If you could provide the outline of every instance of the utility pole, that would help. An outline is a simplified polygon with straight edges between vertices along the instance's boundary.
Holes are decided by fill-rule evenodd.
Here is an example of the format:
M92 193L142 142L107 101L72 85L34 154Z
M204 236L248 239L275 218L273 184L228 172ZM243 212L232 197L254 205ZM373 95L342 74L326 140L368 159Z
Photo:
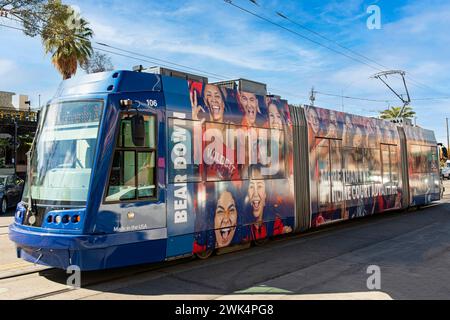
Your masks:
M312 87L310 94L310 105L313 106L314 106L314 103L316 99L315 97L316 91L315 92L314 87Z
M449 120L447 116L446 120L447 136L447 150L450 150L450 142L449 127Z

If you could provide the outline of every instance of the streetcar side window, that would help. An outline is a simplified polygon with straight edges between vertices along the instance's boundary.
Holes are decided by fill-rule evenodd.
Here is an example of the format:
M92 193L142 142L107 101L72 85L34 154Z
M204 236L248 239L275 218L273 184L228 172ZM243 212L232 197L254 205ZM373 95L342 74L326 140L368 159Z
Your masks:
M427 173L431 170L433 154L432 148L425 146L416 145L412 145L411 148L411 155L413 164L412 167L413 173Z
M396 147L396 146L391 145L390 148L390 152L391 172L391 179L394 184L398 184L399 182L399 164L398 153Z
M132 114L124 114L121 119L117 144L113 159L109 180L107 195L105 201L110 202L126 201L150 199L156 197L156 120L155 116L143 116L144 120L145 136L143 146L135 146L133 142L131 123Z
M286 177L286 159L285 152L286 145L285 134L283 130L275 129L270 129L256 128L257 138L254 138L249 142L250 158L251 167L257 167L264 179L281 179ZM251 175L252 179L256 178Z
M332 202L331 179L330 157L329 144L329 140L327 139L320 140L316 138L317 144L318 161L319 183L318 187L319 201L320 208L325 207Z
M385 185L390 183L391 181L391 165L390 156L389 145L382 144L381 147L382 166L383 172L382 178L383 182Z
M381 160L380 149L368 149L367 151L365 160L368 164L368 182L371 183L381 183L382 179L381 170L382 172L381 164Z
M319 187L318 191L319 197L319 203L321 210L325 210L332 204L338 204L341 200L342 202L344 185L342 174L342 164L343 154L342 143L340 140L324 139L317 139L317 152L319 179Z
M429 158L430 164L430 171L436 171L438 168L439 167L438 152L436 147L430 147L431 151L430 152L430 160Z
M381 144L381 148L382 170L383 172L382 177L382 181L384 185L391 189L399 183L400 177L399 161L398 146L392 145ZM390 190L393 192L395 190Z
M120 147L129 148L133 148L138 147L133 143L132 134L132 116L126 116L121 120L120 127L120 131L118 143L117 145ZM143 147L148 148L156 148L156 122L154 116L144 116L144 120L145 136L144 143Z
M249 156L249 146L250 142L251 142L247 133L247 128L243 126L232 125L227 125L227 129L225 135L225 156L227 159L231 159L234 164L234 168L235 172L232 172L229 176L229 180L247 180L249 177L249 165L250 161ZM207 177L208 181L214 181L214 178L209 175Z
M155 196L156 187L155 174L155 152L149 152L137 152L137 175L138 195L137 195L138 199L151 198Z
M131 200L136 198L135 177L135 156L134 152L128 151L116 151L114 155L113 164L111 171L109 183L108 194L106 201L118 201Z

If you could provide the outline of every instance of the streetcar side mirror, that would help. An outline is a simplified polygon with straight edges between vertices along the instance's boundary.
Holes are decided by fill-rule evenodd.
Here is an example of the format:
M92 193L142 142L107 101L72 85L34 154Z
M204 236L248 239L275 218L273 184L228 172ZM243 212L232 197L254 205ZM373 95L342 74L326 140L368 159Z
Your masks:
M131 119L131 127L133 144L138 147L142 147L145 146L145 123L144 118L142 115L136 114L138 115L134 115Z

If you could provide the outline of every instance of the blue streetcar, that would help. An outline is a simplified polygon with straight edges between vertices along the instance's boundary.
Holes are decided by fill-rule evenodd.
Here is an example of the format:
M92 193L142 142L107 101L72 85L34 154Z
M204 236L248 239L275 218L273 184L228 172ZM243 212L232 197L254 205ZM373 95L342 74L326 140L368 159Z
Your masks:
M64 81L51 101L43 109L29 161L28 175L22 201L17 207L14 221L9 230L10 239L16 243L18 257L28 261L64 269L75 264L83 270L95 270L162 261L195 255L205 258L217 249L294 232L301 232L321 225L378 213L427 204L440 199L438 152L433 132L419 128L312 107L293 107L278 96L268 95L264 84L241 79L211 84L206 78L160 68L146 72L118 71L94 74Z

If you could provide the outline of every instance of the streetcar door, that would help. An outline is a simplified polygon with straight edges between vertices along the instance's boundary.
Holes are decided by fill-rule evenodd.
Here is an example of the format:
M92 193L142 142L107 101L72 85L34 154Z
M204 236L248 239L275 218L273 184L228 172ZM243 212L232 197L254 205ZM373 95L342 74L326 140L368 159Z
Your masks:
M400 206L400 203L396 203L398 199L397 198L397 191L399 184L399 168L398 147L395 145L381 144L382 171L382 179L384 191L384 203L385 209L391 209Z
M142 232L142 236L154 239L160 239L165 237L166 219L164 174L164 155L163 151L165 139L164 129L160 108L163 104L158 93L145 94L136 93L132 94L114 96L110 99L117 103L118 109L114 119L111 115L111 126L108 133L111 137L111 142L107 146L110 151L109 166L105 175L106 184L102 203L99 209L95 231L101 233ZM127 109L122 106L120 101L125 99L133 102ZM165 256L165 250L155 252L159 260L163 260Z
M318 186L319 204L318 208L319 214L319 224L332 222L343 219L344 215L343 208L343 186L342 163L342 140L328 139L321 138L317 148L318 156L319 180Z

